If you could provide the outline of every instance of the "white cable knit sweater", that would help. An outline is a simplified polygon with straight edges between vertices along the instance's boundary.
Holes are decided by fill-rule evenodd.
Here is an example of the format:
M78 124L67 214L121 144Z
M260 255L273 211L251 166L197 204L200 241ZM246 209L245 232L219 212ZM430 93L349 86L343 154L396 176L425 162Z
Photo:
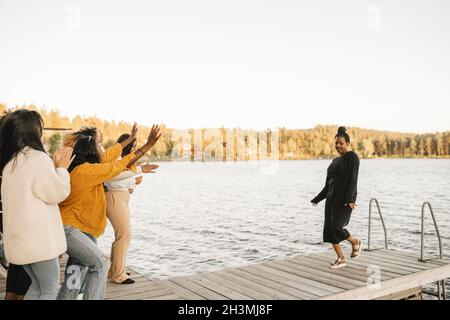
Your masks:
M70 193L70 177L68 171L62 168L55 169L53 162L49 156L42 152L27 147L17 156L16 161L12 160L4 167L1 189L3 208L4 247L7 260L13 264L22 265L53 259L66 251L66 240L58 204L64 200Z

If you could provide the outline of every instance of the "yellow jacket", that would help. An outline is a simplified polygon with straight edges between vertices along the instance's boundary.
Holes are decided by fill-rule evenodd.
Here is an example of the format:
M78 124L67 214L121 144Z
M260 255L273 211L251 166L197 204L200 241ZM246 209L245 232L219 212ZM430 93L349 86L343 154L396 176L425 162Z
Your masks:
M103 233L106 226L106 204L103 183L111 179L119 174L126 169L128 164L135 156L134 152L118 160L122 151L122 146L118 143L106 150L102 156L102 163L85 163L76 167L70 174L70 195L59 205L64 225L72 226L97 238Z

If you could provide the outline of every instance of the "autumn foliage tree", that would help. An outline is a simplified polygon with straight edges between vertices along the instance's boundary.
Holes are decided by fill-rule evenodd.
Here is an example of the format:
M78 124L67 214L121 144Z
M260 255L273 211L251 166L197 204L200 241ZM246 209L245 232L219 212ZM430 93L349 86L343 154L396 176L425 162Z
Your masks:
M351 144L353 149L363 158L392 157L450 157L450 131L422 134L393 132L374 130L352 127L347 128L352 140ZM211 137L206 128L198 129L185 129L186 133L196 137L189 140L192 147L191 159L207 161L212 158L217 159L216 154L221 155L222 159L247 160L258 159L253 152L248 151L250 145L258 144L262 133L266 136L267 147L269 155L271 154L271 139L274 129L268 129L264 133L236 128L228 129L222 127L209 129L222 137ZM335 157L334 140L338 125L319 125L309 129L293 129L279 128L279 159L310 159ZM107 121L94 116L88 117L77 116L72 119L62 115L56 110L49 110L45 108L38 108L34 105L25 105L14 108L25 108L37 110L42 116L46 127L59 128L70 128L76 130L84 126L94 126L99 129L104 147L112 146L120 135L130 131L132 124L121 121ZM175 130L161 125L162 136L154 147L148 159L155 160L170 160L174 151L179 152L184 148L175 138ZM64 132L44 131L44 141L50 153L54 152L58 147ZM139 144L143 143L150 128L141 126L137 138ZM212 148L218 138L222 141L223 152ZM5 104L0 104L0 112L3 113L7 108ZM236 143L236 136L242 137L241 142ZM235 143L231 149L227 142ZM204 157L201 153L209 155ZM235 136L226 137L231 134Z

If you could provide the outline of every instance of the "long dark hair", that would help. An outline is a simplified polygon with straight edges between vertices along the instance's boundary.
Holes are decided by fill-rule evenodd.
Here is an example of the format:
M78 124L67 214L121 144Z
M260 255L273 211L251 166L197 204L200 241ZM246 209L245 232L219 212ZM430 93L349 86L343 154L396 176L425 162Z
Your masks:
M73 151L75 157L68 170L70 173L78 166L85 163L100 163L101 155L98 149L97 141L98 133L96 127L86 127L81 129L73 134L75 138L74 140Z
M4 168L11 160L15 161L17 156L25 147L29 147L35 150L45 152L43 144L41 140L43 129L43 120L39 113L32 110L20 109L6 115L1 119L0 132L0 174L2 174Z
M123 148L121 156L122 158L130 154L136 140L135 138L132 143L128 144L127 146ZM120 143L124 141L130 137L130 134L126 133L124 133L117 139L117 143Z
M0 194L0 232L3 233L2 215L3 210L2 206L1 197L1 192ZM3 113L5 114L0 115L0 131L3 121L7 114L7 112ZM0 171L0 190L1 188L2 179L1 175L2 175ZM1 136L0 134L0 138L1 140Z
M345 127L341 126L338 129L338 131L335 137L335 139L339 137L343 137L348 145L350 142L350 136L346 133L347 129Z

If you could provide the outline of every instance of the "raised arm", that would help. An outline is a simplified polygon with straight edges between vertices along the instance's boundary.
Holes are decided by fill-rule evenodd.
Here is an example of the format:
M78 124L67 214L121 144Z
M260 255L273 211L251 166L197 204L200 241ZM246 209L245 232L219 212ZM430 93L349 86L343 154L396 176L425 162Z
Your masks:
M118 159L121 155L123 148L124 148L131 143L136 139L136 134L138 130L137 125L135 122L130 133L130 137L120 143L117 143L112 146L105 151L102 155L101 163L106 163L114 161Z
M130 154L121 159L106 163L86 163L81 166L79 166L77 174L82 175L84 183L90 186L95 185L101 184L105 182L114 178L120 174L126 169L129 162L136 156L135 153L130 153Z
M126 170L122 172L118 175L112 179L107 182L112 182L125 180L133 177L136 175L143 173L141 165L136 167L136 172L135 172L131 170Z
M160 137L162 135L159 133L160 129L158 125L153 125L151 131L148 136L147 141L142 147L138 148L136 152L134 153L135 157L128 163L128 167L131 167L133 165L153 147L156 143Z
M136 135L138 130L137 124L138 123L134 122L132 129L130 133L130 136L126 139L120 143L122 147L123 148L124 148L134 141L136 139Z

